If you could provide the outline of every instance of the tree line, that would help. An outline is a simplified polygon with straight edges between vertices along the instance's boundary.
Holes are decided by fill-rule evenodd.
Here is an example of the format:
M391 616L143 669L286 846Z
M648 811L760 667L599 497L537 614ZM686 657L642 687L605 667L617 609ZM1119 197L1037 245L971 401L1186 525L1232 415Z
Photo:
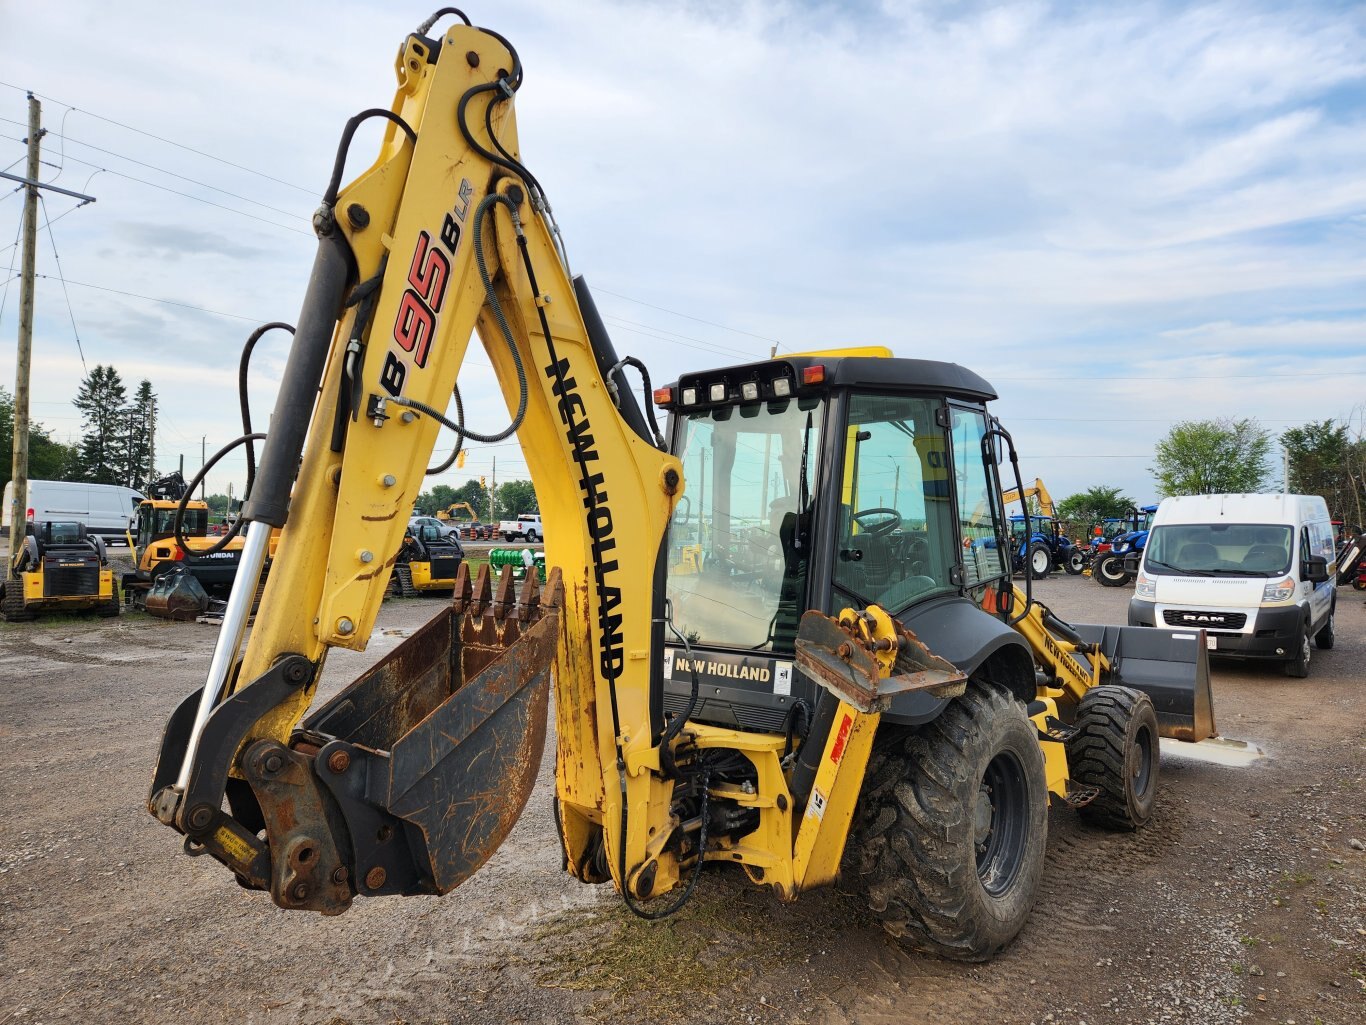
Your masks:
M1283 482L1290 493L1322 496L1334 516L1354 525L1366 524L1366 436L1348 423L1329 419L1293 427L1276 436L1252 419L1187 421L1174 425L1155 447L1153 472L1159 496L1263 492L1279 489ZM1095 524L1106 518L1125 516L1135 503L1118 488L1099 485L1064 499L1057 505L1058 518L1080 524ZM1276 445L1285 450L1285 475L1273 449Z
M155 436L158 399L149 380L142 380L130 399L122 378L112 365L98 364L83 377L72 403L82 415L81 438L72 446L57 440L44 425L30 420L28 474L31 479L69 481L122 485L141 490L155 477ZM10 480L12 466L7 454L12 453L15 409L12 393L0 386L0 450L3 454L0 487Z
M493 493L494 509L489 508L490 490L477 479L471 478L458 487L437 484L430 490L419 495L414 510L415 515L433 515L455 504L465 503L475 510L478 521L486 523L505 518L511 519L523 514L536 512L539 508L533 484L526 480L507 481L499 485Z

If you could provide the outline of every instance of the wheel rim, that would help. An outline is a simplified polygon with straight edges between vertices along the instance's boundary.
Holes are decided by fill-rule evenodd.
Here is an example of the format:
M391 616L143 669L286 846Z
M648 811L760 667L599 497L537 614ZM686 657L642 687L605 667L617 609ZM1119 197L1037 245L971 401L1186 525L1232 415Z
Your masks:
M976 864L979 880L986 893L993 897L1000 897L1010 889L1019 873L1028 840L1028 785L1018 758L1012 752L1000 752L988 765L980 782L973 817Z
M1107 579L1112 580L1118 579L1123 575L1121 565L1117 559L1106 559L1101 561L1099 568L1099 573Z
M1312 649L1307 631L1302 638L1302 643L1301 658L1303 665L1307 667L1310 664Z
M1132 782L1134 795L1141 800L1146 796L1153 783L1154 749L1154 740L1149 727L1145 724L1139 730L1135 738L1135 747L1137 755L1132 771Z
M1047 572L1050 567L1050 557L1047 552L1040 550L1036 550L1032 558L1033 568L1036 574L1042 574Z

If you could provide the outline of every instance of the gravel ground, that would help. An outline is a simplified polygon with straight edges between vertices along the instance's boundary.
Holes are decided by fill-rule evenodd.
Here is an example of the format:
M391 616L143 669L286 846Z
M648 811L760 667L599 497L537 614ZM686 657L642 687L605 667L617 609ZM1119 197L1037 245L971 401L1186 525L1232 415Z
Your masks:
M826 890L784 906L728 870L708 871L688 909L665 924L649 925L630 918L608 887L583 887L561 873L550 812L550 760L526 815L496 857L464 887L446 898L366 899L336 920L278 911L265 895L241 891L211 859L185 858L174 836L142 810L160 732L174 704L201 682L215 636L212 627L156 621L143 616L0 626L0 1022L218 1022L226 1012L243 1023L540 1022L616 1021L631 1016L680 1022L941 1023L1366 1022L1366 694L1361 666L1366 646L1366 608L1357 592L1341 589L1335 651L1316 652L1309 680L1290 680L1273 668L1215 663L1214 688L1220 732L1259 745L1267 755L1250 766L1224 766L1167 753L1155 821L1137 835L1113 835L1085 827L1065 808L1050 813L1049 866L1035 915L1013 947L989 965L966 966L904 952L861 913L854 899ZM1084 578L1057 577L1038 584L1039 596L1070 620L1122 622L1130 589L1105 589ZM436 607L429 599L386 603L370 652L333 655L324 688L334 689L420 624Z

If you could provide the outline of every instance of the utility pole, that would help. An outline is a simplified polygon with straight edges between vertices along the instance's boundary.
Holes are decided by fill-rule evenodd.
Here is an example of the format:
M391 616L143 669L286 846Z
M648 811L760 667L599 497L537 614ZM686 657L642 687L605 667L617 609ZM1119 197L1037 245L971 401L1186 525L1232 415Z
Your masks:
M39 157L41 134L41 105L33 95L28 93L29 116L25 195L22 225L23 239L21 271L22 275L14 404L12 464L13 498L9 544L10 558L16 556L23 542L27 510L31 350L34 309L34 284L36 268L36 250L38 189L35 184L40 170Z
M81 199L82 205L96 201L92 197L43 183L38 180L40 168L40 144L44 131L41 126L41 104L31 92L27 94L29 108L26 172L24 178L0 170L0 178L21 182L26 187L22 223L22 250L20 304L14 400L12 471L13 488L9 548L12 559L23 543L27 512L31 352L34 314L34 285L36 274L37 207L40 188Z
M201 436L201 472L206 464L206 435ZM201 501L206 501L206 477L201 479Z
M496 477L496 454L492 460L492 472L491 476L492 484L489 494L490 520L496 527L496 511L495 500L497 484Z

